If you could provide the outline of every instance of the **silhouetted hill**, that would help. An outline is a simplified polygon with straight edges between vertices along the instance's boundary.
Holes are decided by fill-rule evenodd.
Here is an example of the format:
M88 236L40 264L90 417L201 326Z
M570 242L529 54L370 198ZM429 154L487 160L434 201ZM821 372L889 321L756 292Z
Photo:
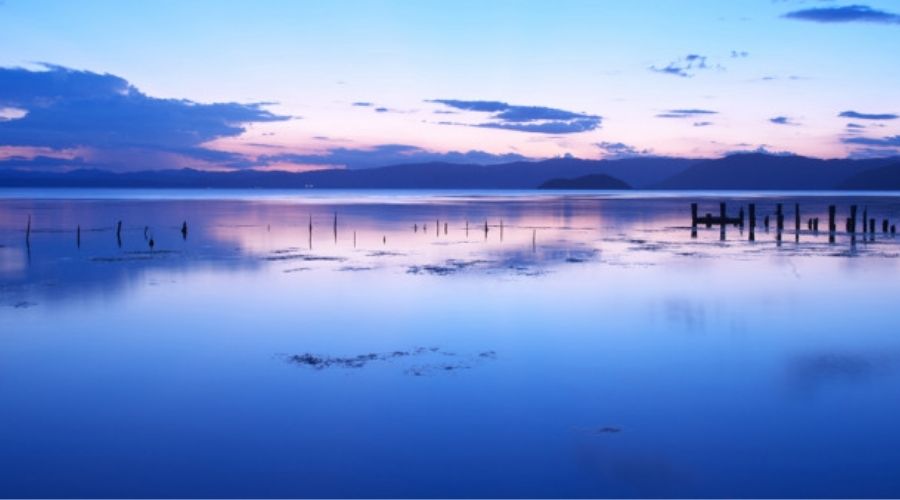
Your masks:
M228 172L214 172L185 169L118 173L88 169L63 172L0 170L0 187L239 188L288 188L393 189L534 189L552 179L572 179L587 176L609 176L637 189L729 189L752 190L804 190L845 188L850 179L867 171L897 163L899 159L847 160L822 160L797 156L776 156L761 154L740 154L713 160L669 158L638 158L615 160L585 160L574 158L561 158L530 162L517 162L487 166L466 164L434 163L400 165L358 170L324 170L300 173L248 170ZM886 188L880 183L862 176L860 182L871 182L873 187L864 189L898 189L895 183Z
M603 173L617 177L609 172L621 172L623 180L630 184L643 187L661 180L690 166L696 160L654 158L610 161L569 158L559 158L532 162L518 162L488 166L444 163L409 164L357 170L324 170L300 173L252 171L214 172L186 169L115 173L97 170L78 170L67 172L38 172L9 170L0 172L0 186L15 187L147 187L206 188L301 188L305 187L355 189L532 189L553 178L566 178Z
M867 170L859 173L843 181L840 185L840 189L853 190L900 190L900 162Z
M823 160L799 156L777 156L754 153L732 155L719 159L698 161L688 168L659 183L655 187L661 189L720 189L751 190L807 190L836 189L845 180L863 171L881 166L897 159L882 159L860 160L841 159Z
M613 177L603 174L593 174L569 179L556 178L545 182L540 185L538 189L583 190L590 190L595 189L599 190L618 189L632 189L629 185L622 181Z

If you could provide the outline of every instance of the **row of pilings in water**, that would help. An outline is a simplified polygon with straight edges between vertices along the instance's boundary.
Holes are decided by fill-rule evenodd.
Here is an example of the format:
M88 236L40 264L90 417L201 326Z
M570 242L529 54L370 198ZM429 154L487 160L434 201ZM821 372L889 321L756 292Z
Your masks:
M143 230L143 237L151 251L155 246L155 240L149 226L145 226ZM26 247L30 249L31 245L32 222L30 214L27 219L25 234ZM117 246L121 248L123 243L122 236L123 222L120 220L116 222L115 231ZM80 223L75 228L75 235L76 247L81 248L82 233ZM186 221L183 221L180 230L183 239L186 240L188 235L188 226Z
M725 240L725 228L730 225L743 229L746 221L749 228L748 241L755 241L755 233L758 226L756 203L749 203L746 215L743 206L740 207L737 216L728 216L726 202L720 202L718 217L710 213L700 216L698 203L691 203L691 235L694 239L697 235L697 229L700 224L708 228L718 224L720 228L720 240ZM874 237L878 228L877 219L869 217L868 207L863 208L861 220L861 232L857 226L859 213L858 205L849 205L849 215L844 222L844 231L851 236L851 242L855 242L857 232ZM828 205L828 224L827 229L830 243L834 243L838 232L837 221L837 205ZM784 203L777 203L773 216L776 229L776 238L780 243L785 227ZM795 238L798 242L801 229L801 208L799 203L794 203L794 230ZM894 236L896 232L896 225L886 218L882 218L880 226L881 234ZM806 229L817 235L819 231L819 217L812 217L806 219ZM762 225L767 233L770 229L771 219L767 213L762 220Z

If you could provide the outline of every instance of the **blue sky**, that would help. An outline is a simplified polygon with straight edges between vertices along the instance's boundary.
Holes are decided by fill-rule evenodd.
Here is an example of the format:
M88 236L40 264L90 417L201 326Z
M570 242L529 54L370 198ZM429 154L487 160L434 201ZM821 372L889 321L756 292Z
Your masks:
M642 154L706 157L759 148L823 157L900 155L900 120L888 118L900 111L900 1L847 2L836 1L508 1L152 2L0 0L0 158L54 158L119 168L194 166L202 168L260 168L363 167L392 162L450 158L483 162L566 155L595 158ZM79 120L109 119L109 99L81 103L98 109L96 116L83 110L62 120L60 99L52 107L27 109L47 102L49 96L4 96L3 78L37 78L33 73L49 71L99 80L113 74L140 93L125 117L137 119L146 108L158 127L151 132L127 128L79 137ZM170 98L217 106L185 108L191 115L186 124L158 110ZM54 141L45 127L72 126L65 141ZM176 138L158 132L166 127L191 132Z

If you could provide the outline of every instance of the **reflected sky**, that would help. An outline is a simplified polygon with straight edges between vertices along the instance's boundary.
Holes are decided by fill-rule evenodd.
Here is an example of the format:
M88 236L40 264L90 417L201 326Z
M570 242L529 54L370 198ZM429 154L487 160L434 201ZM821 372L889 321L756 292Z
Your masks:
M317 196L172 191L127 195L58 191L0 199L0 421L0 496L304 497L603 496L900 496L900 432L896 428L900 320L895 313L900 240L880 232L880 219L900 220L900 200L892 197L750 196L746 194L607 195L412 193L390 197L340 192ZM728 200L730 213L753 200L761 220L784 202L787 228L779 242L775 230L728 227L724 241L716 227L691 233L689 203L699 200L701 213L717 212L719 198ZM826 231L807 231L806 217L827 221L828 204L837 203L839 229L851 203L879 220L875 237L839 233L832 245ZM794 233L793 203L801 202L802 231ZM28 215L33 219L28 246L24 243ZM115 226L123 221L120 247Z

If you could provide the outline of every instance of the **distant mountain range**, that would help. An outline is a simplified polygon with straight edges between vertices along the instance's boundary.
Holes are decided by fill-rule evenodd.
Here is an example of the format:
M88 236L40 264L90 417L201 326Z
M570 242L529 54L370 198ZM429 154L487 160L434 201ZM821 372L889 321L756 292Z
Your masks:
M555 184L562 189L619 189L631 187L641 189L798 190L844 189L865 190L900 190L900 157L862 160L839 159L825 160L796 156L783 156L749 153L731 155L720 159L640 158L613 160L587 160L572 158L560 158L529 162L515 162L488 166L465 164L437 163L409 164L357 170L323 170L299 173L248 170L228 172L213 172L188 169L147 171L123 173L87 169L62 172L11 170L0 171L0 187L106 187L129 188L330 188L353 189L533 189Z

